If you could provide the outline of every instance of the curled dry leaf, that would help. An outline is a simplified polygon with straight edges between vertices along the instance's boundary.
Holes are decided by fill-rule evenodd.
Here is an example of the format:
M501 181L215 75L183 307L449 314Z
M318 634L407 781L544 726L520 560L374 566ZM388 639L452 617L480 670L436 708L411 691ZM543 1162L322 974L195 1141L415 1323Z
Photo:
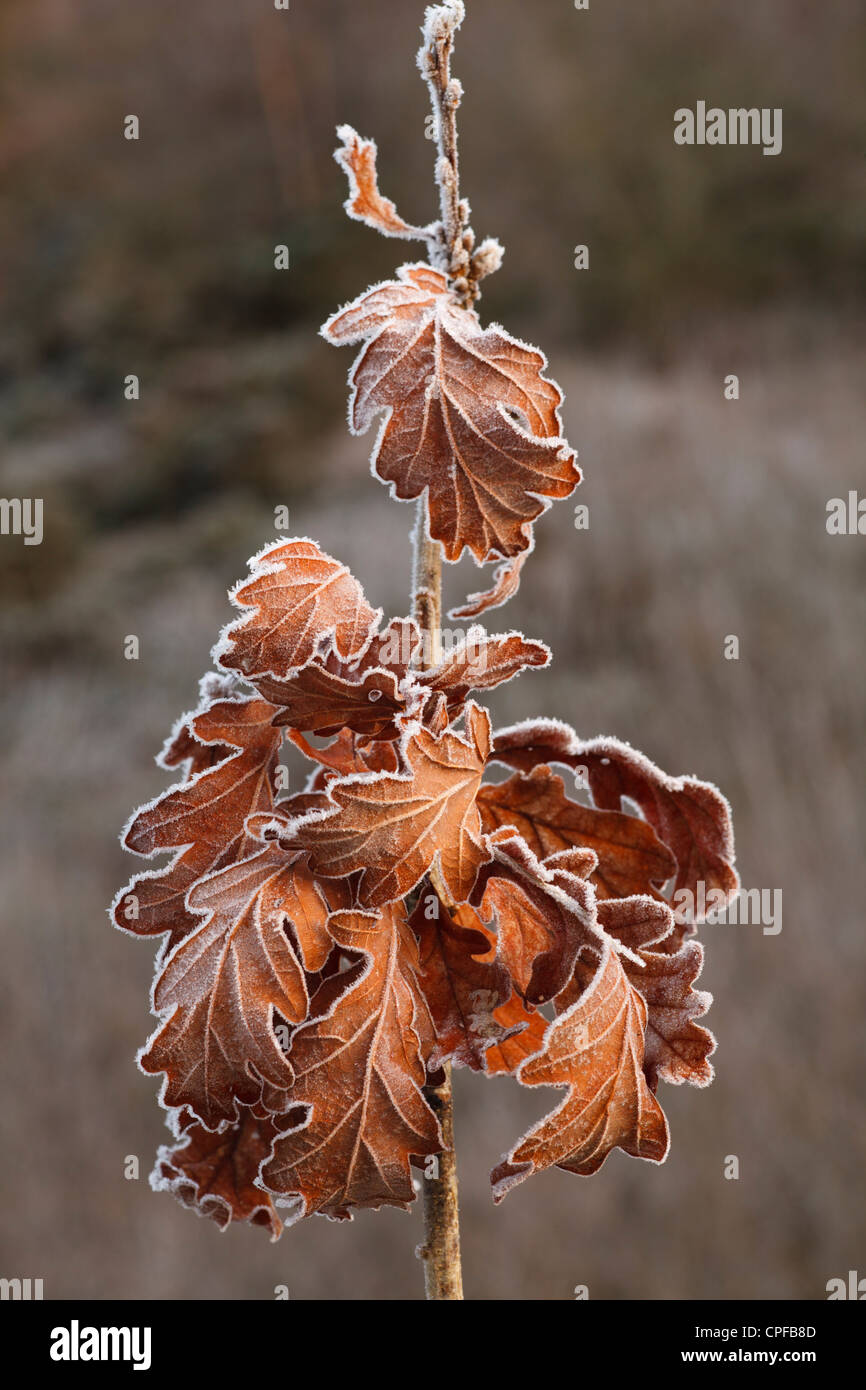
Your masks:
M470 702L466 709L466 737L447 731L437 736L421 726L410 726L402 752L408 772L363 775L333 780L326 789L335 810L296 821L289 829L287 841L306 848L315 875L340 878L363 867L358 897L360 907L378 907L407 895L438 859L442 879L454 902L465 901L473 887L478 869L487 856L482 840L475 798L489 749L489 719L485 711Z
M497 933L497 960L503 963L519 994L530 1004L544 1003L557 996L571 978L580 948L599 945L601 934L597 926L595 893L590 884L573 869L570 861L555 861L550 867L542 864L519 836L507 828L488 838L493 860L481 868L471 899L483 924ZM594 856L588 866L594 868Z
M277 1139L271 1158L261 1172L270 1191L298 1199L298 1216L318 1212L336 1219L348 1219L354 1207L407 1206L414 1198L409 1159L439 1153L443 1145L438 1123L422 1092L426 1080L425 1061L433 1046L433 1028L417 979L417 953L402 904L392 904L379 913L341 912L331 918L330 931L341 950L362 954L361 964L324 982L310 1010L315 1020L298 1029L292 1040L290 1059L296 1076L291 1101L307 1110L296 1126Z
M491 948L491 938L483 931L460 925L461 915L466 909L455 909L454 918L429 885L421 895L410 920L419 944L419 981L431 1013L436 1035L436 1045L427 1063L433 1069L449 1060L477 1071L486 1070L486 1053L493 1043L503 1041L510 1030L497 1021L494 1012L510 997L511 985L507 970L495 960L485 959Z
M224 1231L231 1221L245 1221L270 1229L272 1241L279 1237L283 1227L272 1197L255 1184L259 1168L270 1152L277 1130L269 1116L257 1116L251 1109L243 1108L240 1121L221 1132L214 1133L192 1119L176 1147L160 1146L151 1180L152 1189L170 1191L185 1205L214 1220Z
M624 967L632 983L648 1005L644 1069L650 1088L655 1091L660 1077L672 1084L688 1083L704 1087L713 1079L713 1069L708 1059L716 1047L712 1033L693 1022L707 1011L713 999L709 992L692 989L703 965L703 947L692 939L681 944L671 911L666 906L646 898L633 898L599 904L599 916L609 936L637 954L637 961L624 959Z
M516 632L488 637L479 626L469 630L461 641L437 667L416 677L418 685L425 689L445 695L449 713L453 715L465 702L471 690L491 689L510 680L527 668L543 668L552 660L550 650L544 643L528 640Z
M396 619L383 634L377 634L362 657L354 663L341 662L332 652L326 658L316 658L284 679L264 675L254 678L258 692L277 708L273 724L326 736L350 731L370 740L396 739L402 732L402 722L419 714L425 698L443 694L450 718L459 713L471 689L489 689L509 680L528 667L547 666L551 655L544 643L528 641L518 633L489 636L480 628L472 628L436 667L424 671L411 666L420 644L415 624Z
M285 1110L292 1076L273 1027L275 1011L289 1023L298 1023L307 1016L308 1000L303 966L284 926L290 921L304 942L309 970L320 969L331 947L327 929L328 906L300 859L269 848L198 883L189 896L189 907L200 915L200 925L169 955L154 988L154 1010L168 1016L151 1040L140 1064L149 1073L166 1072L165 1104L188 1107L209 1129L236 1119L236 1101L251 1105L265 1097L271 1111Z
M636 1157L662 1162L668 1151L668 1130L664 1114L646 1082L643 1070L646 1003L629 981L618 953L607 943L594 971L579 967L574 982L556 1000L557 1016L548 1028L542 1050L522 1064L517 1075L522 1084L568 1087L568 1095L558 1108L530 1130L492 1174L495 1201L500 1201L517 1182L554 1164L580 1174L594 1173L616 1146ZM589 973L588 983L578 977Z
M406 703L399 691L394 672L378 669L366 672L360 680L351 680L329 671L313 661L293 676L283 680L267 677L258 677L256 684L259 691L279 708L274 720L275 724L326 736L339 733L346 729L372 738L397 737L400 731L395 718L406 710Z
M277 541L251 560L252 577L235 588L230 596L237 607L251 610L226 628L213 654L222 667L240 672L248 678L269 675L283 678L312 659L329 639L337 656L344 661L356 659L366 650L381 615L367 604L361 588L345 566L325 554L313 540Z
M117 926L140 935L169 934L165 950L172 950L200 921L186 905L186 894L197 881L253 851L257 846L244 830L247 816L273 806L273 781L281 735L272 725L275 708L261 699L232 700L222 699L186 718L173 735L161 760L167 767L186 761L189 771L186 781L173 787L135 813L122 838L124 846L148 858L161 851L175 850L175 858L163 868L138 875L120 892L112 908Z
M569 726L554 720L535 720L497 732L494 744L494 759L526 773L544 763L560 763L573 768L585 768L593 800L600 809L621 811L624 798L633 801L678 862L675 889L696 893L699 881L730 896L740 885L734 866L734 844L730 807L715 785L690 777L671 777L660 770L644 755L622 741L608 737L581 741Z
M374 141L364 139L349 125L343 124L336 131L342 143L334 153L334 158L346 173L349 181L350 195L343 206L350 217L362 222L385 235L413 239L426 239L433 234L430 228L422 229L406 223L400 216L393 202L382 196L378 188L377 165L377 149Z
M517 774L499 785L482 787L477 800L485 831L511 824L541 860L569 848L582 847L593 850L599 859L591 879L600 898L621 898L633 894L658 892L672 875L677 865L670 851L661 843L649 823L618 811L593 809L567 798L562 779L541 763L529 775Z
M547 363L542 353L515 339L495 324L483 331L474 311L459 307L449 292L445 275L425 264L400 266L396 280L381 283L335 314L323 327L322 334L333 344L366 343L352 370L349 415L352 431L363 434L379 412L386 414L372 457L375 472L403 501L418 498L426 491L430 537L442 543L447 560L456 561L467 547L479 562L514 556L530 547L532 522L554 498L567 497L581 479L573 453L562 436L559 415L562 393L543 373Z
M502 605L515 595L519 587L522 570L529 551L527 550L499 565L494 572L494 582L489 590L475 593L469 596L465 604L449 610L449 617L453 620L459 621L475 619L491 609Z

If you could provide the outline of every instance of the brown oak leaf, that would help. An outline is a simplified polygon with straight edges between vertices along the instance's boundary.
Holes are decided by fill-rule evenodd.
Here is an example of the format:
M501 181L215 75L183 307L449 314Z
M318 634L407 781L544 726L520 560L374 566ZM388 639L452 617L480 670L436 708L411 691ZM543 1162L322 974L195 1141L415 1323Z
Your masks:
M523 1062L517 1074L522 1084L568 1087L568 1095L555 1111L534 1126L491 1174L497 1203L516 1184L554 1164L579 1174L594 1174L615 1146L634 1156L660 1162L666 1157L669 1141L666 1117L647 1084L643 1070L646 1003L630 983L618 954L608 943L587 983L577 977L556 1001L557 1016L549 1026L542 1051Z
M324 736L336 734L346 729L371 737L399 737L400 730L394 720L406 709L406 702L400 693L395 673L378 668L365 673L359 681L349 680L312 661L292 677L284 679L261 677L256 680L257 689L279 709L273 722L279 727L286 726Z
M527 668L543 668L552 660L550 650L544 643L527 640L518 632L488 636L481 627L470 628L459 643L446 655L437 667L416 676L417 684L423 688L445 696L449 713L453 714L465 701L471 690L490 689L510 680Z
M191 1117L180 1143L173 1147L160 1146L151 1180L152 1189L170 1191L185 1205L214 1220L224 1231L232 1221L245 1221L268 1228L275 1242L284 1228L271 1196L255 1185L260 1165L268 1157L277 1129L269 1117L259 1117L250 1109L244 1106L240 1121L221 1132L210 1131Z
M293 1034L290 1057L296 1079L291 1094L292 1105L307 1109L297 1125L279 1137L261 1176L271 1191L297 1198L296 1218L316 1211L336 1219L350 1218L354 1207L408 1206L414 1198L409 1159L441 1152L442 1140L438 1123L422 1092L426 1079L425 1061L434 1045L433 1027L417 979L417 949L401 902L385 907L380 914L344 911L333 916L329 925L335 941L345 951L363 954L361 963L325 981L312 1003L313 1019Z
M615 898L660 890L677 868L671 852L659 841L651 826L641 819L612 810L596 810L567 798L563 780L542 763L528 775L518 773L501 784L481 787L477 801L485 831L512 824L541 861L569 847L582 846L594 851L599 861L591 879L600 898Z
M353 661L343 661L332 650L284 678L257 676L255 683L260 693L279 708L274 720L276 726L323 735L359 733L367 739L397 738L400 732L395 716L407 714L419 701L423 693L411 688L405 692L401 687L421 646L421 636L413 619L394 619L382 631L375 634L361 656ZM299 741L298 746L309 756L315 756L307 744Z
M431 229L422 229L406 223L398 213L394 203L379 192L377 174L377 149L374 141L363 139L349 124L338 126L337 134L342 143L334 153L334 158L346 172L349 182L350 194L343 207L350 217L362 222L385 235L413 239L424 239L431 234Z
M313 540L276 541L251 560L252 577L236 586L230 596L237 607L250 610L227 626L213 652L220 666L241 672L250 679L268 675L283 678L309 661L330 642L339 659L346 661L358 658L367 648L382 615L367 604L360 586L345 566L325 554Z
M507 971L498 961L479 959L490 953L491 939L485 932L461 926L459 909L455 911L456 921L429 885L421 895L409 921L419 942L419 980L432 1016L436 1034L436 1045L427 1063L431 1070L449 1060L477 1071L486 1071L485 1054L493 1043L503 1041L508 1031L494 1018L494 1011L510 997L511 986Z
M479 562L516 555L531 546L531 522L556 498L566 497L581 479L573 453L562 436L559 415L562 391L542 374L547 364L543 354L510 336L496 324L483 331L474 311L461 308L449 293L445 275L425 264L400 266L396 279L376 286L336 313L323 327L322 334L333 344L366 342L351 372L350 426L355 433L364 433L379 412L386 414L374 451L374 471L403 500L415 499L427 491L430 536L443 544L447 559L455 562L467 547Z
M740 884L734 866L734 843L729 804L714 785L689 777L671 777L660 770L644 755L620 740L604 737L581 741L569 726L556 720L525 721L496 734L493 758L526 773L539 764L558 762L574 769L585 768L593 800L600 809L621 811L623 798L633 801L678 862L675 891L684 889L695 895L699 881L730 896Z
M123 835L124 846L145 857L167 850L176 850L175 858L163 868L136 876L118 895L113 906L114 919L119 927L139 935L170 933L164 950L169 951L197 925L200 919L186 907L186 895L196 881L254 851L257 846L244 829L247 816L273 807L273 781L281 735L272 725L275 708L261 699L222 700L187 717L173 734L161 760L167 767L186 761L190 770L187 781L170 788L135 814Z
M549 1024L544 1015L525 1003L515 991L507 1002L495 1010L494 1019L507 1031L507 1036L493 1044L485 1054L485 1068L489 1075L514 1073L525 1060L541 1049Z
M165 1072L164 1104L175 1107L187 1106L209 1129L236 1120L236 1102L253 1105L265 1096L270 1110L284 1110L292 1073L274 1030L275 1011L291 1025L307 1017L308 997L303 967L285 927L288 922L294 927L309 970L320 969L332 945L327 933L328 905L300 858L270 847L199 882L188 895L189 908L200 914L198 927L168 956L154 988L154 1010L166 1017L139 1060L146 1073Z
M599 904L599 917L608 933L637 954L637 961L624 960L623 965L633 985L642 995L648 1007L645 1047L645 1071L650 1088L655 1091L660 1078L674 1085L686 1082L703 1087L713 1080L713 1069L708 1059L717 1045L711 1032L693 1022L710 1008L712 997L708 992L692 988L703 966L703 947L693 939L680 944L672 913L663 905L642 897Z
M497 959L504 964L519 994L530 1004L544 1003L558 995L572 977L578 953L583 947L600 945L601 935L596 918L596 898L592 886L574 868L573 856L555 857L548 866L541 863L518 834L506 827L487 838L493 860L481 868L471 899L483 923L494 928L497 940ZM584 872L595 867L594 855L584 866Z
M363 867L358 900L360 907L378 907L407 895L438 858L443 881L454 902L465 901L472 889L479 867L489 855L483 846L475 797L489 749L489 719L485 710L471 702L466 707L466 736L448 730L438 736L418 725L409 728L402 754L409 772L354 775L329 782L326 793L335 810L294 821L285 840L308 851L312 872L325 877L342 877Z
M449 618L456 621L471 620L480 616L485 612L504 604L515 595L519 587L522 570L530 550L526 550L497 567L494 573L494 582L490 589L469 595L465 603L449 611Z

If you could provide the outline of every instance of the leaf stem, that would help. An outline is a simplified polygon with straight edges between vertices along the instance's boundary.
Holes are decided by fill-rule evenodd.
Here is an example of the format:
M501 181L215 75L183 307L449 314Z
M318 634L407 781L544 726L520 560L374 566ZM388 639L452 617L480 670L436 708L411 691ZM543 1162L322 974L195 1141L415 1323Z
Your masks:
M442 1067L442 1079L426 1087L425 1096L439 1123L443 1138L443 1152L437 1157L437 1175L422 1178L425 1242L419 1252L424 1261L427 1300L463 1300L459 1223L458 1183L453 1123L453 1103L450 1064ZM414 615L422 634L422 666L428 669L441 661L441 596L442 556L439 542L430 540L426 527L426 503L423 494L418 503L414 536L413 599ZM434 866L430 876L440 896L447 904L448 898Z

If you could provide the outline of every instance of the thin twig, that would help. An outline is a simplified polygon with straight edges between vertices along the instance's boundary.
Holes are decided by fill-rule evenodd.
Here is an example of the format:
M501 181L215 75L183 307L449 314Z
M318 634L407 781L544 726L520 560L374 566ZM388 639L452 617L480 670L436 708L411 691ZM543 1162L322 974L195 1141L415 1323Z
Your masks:
M425 1096L439 1122L443 1138L443 1152L438 1156L436 1175L422 1178L425 1243L419 1252L424 1261L427 1300L463 1300L460 1243L457 1170L453 1126L453 1106L450 1065L444 1064L442 1081L425 1088ZM442 558L440 543L429 539L426 527L426 502L423 496L419 500L413 540L414 558L413 587L414 616L423 635L421 665L428 669L441 661L441 584ZM430 876L440 897L446 905L451 905L435 866Z
M469 223L470 208L460 196L456 113L462 97L461 83L449 73L455 33L465 15L462 0L450 0L446 3L428 10L425 26L425 41L418 55L418 63L429 89L436 122L438 154L435 175L440 194L442 252L451 290L464 307L470 307L480 295L471 263L475 237Z

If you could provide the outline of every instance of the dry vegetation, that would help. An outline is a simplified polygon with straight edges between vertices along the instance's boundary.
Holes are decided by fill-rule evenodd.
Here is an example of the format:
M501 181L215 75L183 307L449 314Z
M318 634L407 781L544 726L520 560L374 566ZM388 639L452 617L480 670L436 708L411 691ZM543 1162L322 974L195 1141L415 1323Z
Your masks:
M615 1155L591 1184L552 1172L493 1211L486 1161L546 1107L547 1095L457 1084L467 1297L567 1298L580 1282L596 1297L821 1297L827 1279L863 1264L862 919L864 539L826 536L824 503L863 481L862 213L853 200L851 142L864 99L850 76L864 21L842 4L821 28L807 5L732 12L726 4L653 6L654 22L599 12L584 50L563 35L583 19L564 6L498 5L504 74L472 57L490 0L476 0L463 51L482 74L465 117L466 174L480 226L500 230L513 266L482 306L528 336L557 330L567 433L580 450L591 529L575 532L567 503L539 524L537 551L507 620L554 646L556 666L507 687L490 702L503 721L545 710L589 734L615 729L667 768L712 778L732 799L744 884L784 890L784 929L776 938L744 925L707 928L704 985L713 991L718 1077L695 1118L694 1097L668 1093L674 1151L660 1170ZM149 1194L145 1175L160 1132L150 1081L129 1067L143 1030L152 953L111 934L104 908L126 870L113 839L133 797L165 785L147 763L207 663L209 635L229 616L224 591L267 532L275 503L290 504L293 528L346 559L375 603L397 613L405 602L411 510L397 511L366 477L366 445L340 428L344 365L310 331L358 283L358 230L342 231L331 127L345 108L400 161L423 121L423 91L412 73L389 102L351 61L375 26L402 56L415 39L415 11L386 26L386 7L324 4L296 15L298 46L266 42L253 4L166 7L162 28L153 8L47 1L6 6L2 237L10 270L4 313L2 496L45 496L47 538L40 549L3 539L3 989L2 1272L45 1277L47 1297L268 1297L280 1282L296 1297L403 1298L418 1291L405 1272L421 1223L394 1212L294 1230L273 1250L246 1229L227 1237ZM725 173L667 147L670 110L716 84L735 101L756 88L764 105L785 105L787 160L729 152ZM484 170L495 166L494 108L517 141L515 177L555 203L547 223ZM121 152L104 124L129 109L152 113L153 137ZM428 169L407 170L400 204L426 215ZM570 269L570 245L580 238L611 264L583 278ZM118 377L139 369L147 385L137 407L117 407ZM286 239L304 270L275 277L267 252ZM648 160L637 134L658 116L665 143ZM449 578L455 600L476 586L471 564ZM721 377L739 370L743 399L723 402ZM141 1155L142 1181L123 1181L126 1154ZM392 255L369 239L371 279ZM741 661L722 659L725 634L740 635ZM723 1181L724 1155L740 1155L741 1180ZM122 638L137 633L142 659L123 661ZM629 1244L610 1240L629 1216ZM338 270L350 237L354 265Z

